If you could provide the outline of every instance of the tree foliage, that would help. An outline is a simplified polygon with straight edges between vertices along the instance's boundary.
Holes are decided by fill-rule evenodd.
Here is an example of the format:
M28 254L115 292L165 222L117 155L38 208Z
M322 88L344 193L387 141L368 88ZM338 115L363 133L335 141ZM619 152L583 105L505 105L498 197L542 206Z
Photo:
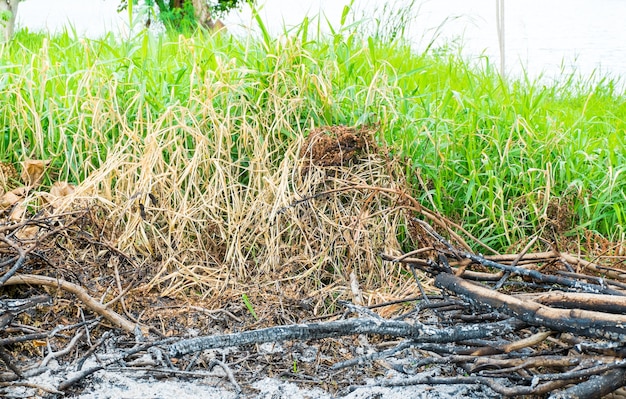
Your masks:
M155 16L164 24L167 29L178 30L178 31L192 29L200 26L205 28L212 29L216 26L217 17L221 16L233 9L239 7L245 3L251 2L254 0L149 0L143 0L142 4L148 7L148 17L147 24L150 24L151 17ZM128 8L128 0L122 0L119 9L122 10ZM138 4L140 0L131 0L134 4Z

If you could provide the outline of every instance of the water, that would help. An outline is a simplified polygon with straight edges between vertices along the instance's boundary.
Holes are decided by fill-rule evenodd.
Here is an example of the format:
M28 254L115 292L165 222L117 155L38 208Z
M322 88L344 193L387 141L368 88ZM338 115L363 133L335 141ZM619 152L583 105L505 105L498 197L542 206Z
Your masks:
M626 76L626 13L626 0L505 0L505 62L507 74L518 76L525 72L532 78L540 76L556 79L574 69L583 75L597 74L618 78ZM411 20L410 39L419 47L423 47L437 37L436 44L453 42L461 45L463 55L478 62L486 56L495 65L499 65L500 59L496 21L496 0L425 0L418 3L416 16ZM128 15L116 13L119 0L28 0L20 5L18 24L33 30L47 29L55 32L70 23L80 35L96 37L108 31L128 32ZM275 34L283 33L283 26L298 25L305 16L321 15L320 24L322 31L329 32L328 24L338 28L343 9L349 0L261 0L259 8L268 29ZM224 19L230 31L239 33L254 25L250 10L246 9L240 12L232 13ZM374 0L355 0L359 18L363 13L379 17L383 2ZM402 4L402 0L385 2L389 4Z

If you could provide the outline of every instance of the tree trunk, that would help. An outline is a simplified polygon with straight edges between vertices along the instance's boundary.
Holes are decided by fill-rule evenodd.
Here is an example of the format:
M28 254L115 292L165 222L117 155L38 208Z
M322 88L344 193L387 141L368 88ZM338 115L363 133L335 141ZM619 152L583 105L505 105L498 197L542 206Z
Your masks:
M4 42L10 40L13 35L14 27L15 24L18 6L20 0L0 0L0 42Z
M169 21L171 25L177 29L181 27L181 22L187 18L192 17L193 20L197 25L209 30L217 30L225 28L223 24L220 20L213 20L211 11L208 0L171 0L168 7L166 6L163 0L158 0L157 3L161 12L171 12L177 9L181 12L172 14L176 16ZM193 9L193 15L185 15L185 5L190 2Z
M215 25L213 19L212 21L211 12L209 6L206 0L191 0L194 8L194 15L199 26L201 26L207 29L212 30Z

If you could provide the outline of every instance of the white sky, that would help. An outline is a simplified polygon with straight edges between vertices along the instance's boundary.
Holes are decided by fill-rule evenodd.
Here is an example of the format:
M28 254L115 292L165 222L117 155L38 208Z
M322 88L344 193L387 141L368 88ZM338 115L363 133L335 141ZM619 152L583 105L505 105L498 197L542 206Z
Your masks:
M543 72L550 76L559 73L562 65L576 65L581 72L587 74L598 68L605 72L626 77L626 0L505 0L505 35L507 68L518 73L524 68L533 76ZM485 53L495 65L499 62L498 40L496 30L495 0L418 0L418 13L412 22L413 26L411 37L414 42L429 42L439 25L447 19L441 32L444 40L463 36L463 53L473 58ZM119 0L27 0L21 3L18 15L18 25L34 30L47 29L55 32L70 23L80 35L96 37L108 31L128 31L128 15L116 13ZM338 27L343 8L350 0L256 0L267 29L276 34L281 34L283 25L297 25L307 15L314 16L321 11L333 26ZM361 10L369 10L376 17L385 4L399 4L412 0L354 0L355 7ZM248 8L241 13L232 13L224 20L231 31L242 30L241 25L252 25L250 12ZM326 21L322 20L321 27L327 31Z

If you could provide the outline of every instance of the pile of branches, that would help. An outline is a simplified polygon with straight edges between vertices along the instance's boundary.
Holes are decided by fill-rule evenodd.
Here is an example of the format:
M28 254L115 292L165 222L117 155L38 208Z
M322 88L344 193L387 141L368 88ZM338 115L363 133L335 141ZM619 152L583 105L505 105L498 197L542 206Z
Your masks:
M98 222L101 218L90 207L52 215L44 211L18 221L7 217L0 225L0 386L30 386L49 392L60 393L56 388L39 386L28 379L49 371L49 362L80 352L86 342L93 347L95 338L102 334L101 327L118 329L131 334L141 335L140 326L129 318L117 312L116 308L123 308L124 297L140 280L134 260L121 253L104 237ZM113 288L118 289L120 294L113 298L105 294ZM94 293L106 293L99 298L94 297Z
M430 222L414 219L415 226L426 245L402 256L380 255L391 266L402 266L413 273L421 292L419 296L404 301L413 304L410 310L391 319L382 318L369 307L342 302L347 311L328 321L279 326L227 334L216 334L191 338L158 336L154 329L140 323L124 310L123 297L138 281L124 281L124 267L135 271L137 266L98 235L94 228L87 229L80 223L89 220L90 210L56 216L36 216L23 222L0 226L0 284L5 296L0 299L0 361L5 365L0 372L0 385L23 385L58 394L98 371L109 368L132 367L130 360L151 357L151 364L162 374L180 375L193 372L199 354L216 348L242 347L269 342L316 340L354 335L376 336L380 345L366 355L337 360L329 369L337 370L385 361L394 376L371 382L368 386L404 386L418 384L483 384L502 396L543 395L550 393L553 398L577 397L586 398L600 397L626 386L626 273L618 268L603 266L557 250L546 243L549 251L531 252L540 240L534 237L520 254L484 256L476 253L450 228L451 223L431 212L422 209L421 216ZM62 275L61 265L51 263L51 254L75 249L79 246L101 256L106 253L117 277L109 282L119 289L119 294L107 301L95 299L76 277L74 282ZM86 312L68 326L60 323L46 330L16 322L20 315L52 304L51 297L40 290L20 291L20 297L11 297L8 287L16 285L62 290L76 298ZM131 338L117 353L86 368L81 367L111 336L100 332L95 340L94 329L104 327L110 331L120 331ZM39 386L29 378L47 371L50 360L62 358L73 352L74 367L53 386ZM26 343L43 348L44 356L26 365L15 348ZM242 391L228 362L212 359L210 367L219 365L237 391ZM431 276L438 291L422 288L420 282L425 274ZM435 376L423 373L434 365L445 366L445 372ZM42 271L41 264L48 266L50 276L29 274L30 269ZM62 260L71 261L69 253Z
M381 255L387 261L404 264L413 271L418 269L434 277L434 286L441 289L445 298L434 302L424 295L421 307L438 309L442 320L457 328L474 326L485 333L498 323L505 323L495 339L486 340L468 336L445 341L445 345L417 345L431 353L418 361L419 366L444 363L459 365L470 376L445 378L435 381L431 379L391 381L390 384L465 382L487 385L497 392L506 396L551 394L550 398L591 398L602 397L619 389L626 384L626 272L621 269L589 262L571 254L559 252L551 243L545 242L550 251L528 252L539 240L535 236L519 254L483 256L472 252L461 239L455 246L424 221L416 220L432 245L398 257Z
M417 277L420 270L434 277L434 285L442 291L436 295L426 294L423 289L414 309L393 319L384 319L367 308L348 303L342 304L361 317L326 322L279 327L228 335L204 337L183 340L167 346L168 353L175 358L211 348L288 340L306 340L357 334L402 338L385 343L394 347L335 363L333 369L361 366L374 361L384 360L396 372L394 378L385 378L368 386L391 386L458 384L483 384L502 396L544 396L550 393L550 398L598 398L614 392L626 385L626 300L626 273L618 268L602 266L556 250L536 253L527 252L539 240L535 237L520 254L485 256L470 251L464 241L454 246L427 223L416 220L432 244L399 257L382 254L384 261L406 265ZM445 376L433 376L424 371L435 365L453 366Z

